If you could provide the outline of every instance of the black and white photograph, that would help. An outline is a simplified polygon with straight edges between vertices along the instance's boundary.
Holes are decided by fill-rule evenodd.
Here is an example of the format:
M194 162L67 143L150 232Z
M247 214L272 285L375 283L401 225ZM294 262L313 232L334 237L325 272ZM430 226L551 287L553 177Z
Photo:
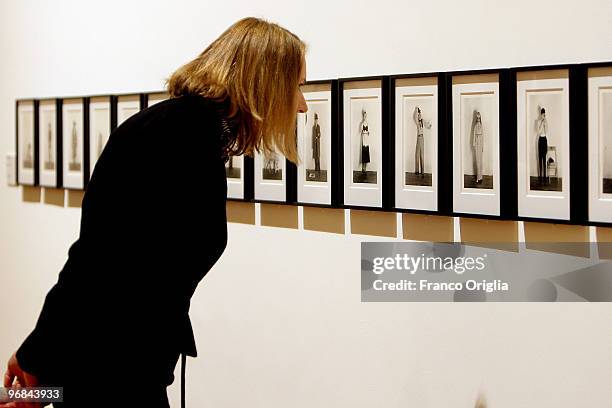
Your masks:
M68 99L63 101L62 114L62 141L63 159L63 187L71 189L82 189L84 185L84 107L82 99Z
M35 185L35 151L36 147L35 138L35 121L34 117L35 113L33 101L19 101L17 104L17 122L18 168L18 183L24 185Z
M559 73L558 79L542 73L543 79L531 79L533 74L519 72L517 76L517 110L519 215L547 218L569 219L569 213L569 98L567 73Z
M55 99L39 101L39 185L47 187L58 187L57 182L58 159L57 154L58 143L57 132L57 112L56 105L57 103Z
M243 154L238 156L229 156L228 160L225 164L225 168L227 184L227 194L228 198L240 199L244 198L244 158Z
M379 163L372 158L373 153L380 148L377 144L378 140L376 134L381 131L374 124L370 124L368 117L368 111L373 112L376 108L376 101L362 101L358 102L354 101L352 108L360 104L360 115L358 120L354 119L351 125L358 124L352 130L351 134L352 138L352 152L351 156L353 160L352 173L352 179L353 183L362 183L377 184ZM353 119L357 116L353 114Z
M140 95L122 95L117 98L117 126L119 126L127 119L140 111Z
M560 94L552 93L545 95L533 93L528 96L530 109L527 114L529 124L533 125L531 129L527 128L526 131L531 130L531 145L529 149L529 182L530 190L549 191L562 191L562 184L561 169L562 163L559 149L561 138L561 119L560 115L562 102Z
M307 87L303 92L308 108L307 113L298 113L297 124L298 151L301 161L297 168L298 174L298 201L306 203L331 204L331 140L332 136L331 119L331 87L327 85L328 90L307 91ZM311 85L314 89L322 88L322 85Z
M110 124L111 120L110 105L110 97L95 97L90 99L89 110L89 148L90 152L89 169L90 175L92 174L98 159L102 153L110 135Z
M344 84L343 99L344 120L345 200L345 204L377 207L382 205L382 174L381 170L382 152L382 120L381 88L376 86L381 81L364 81L364 83L356 82L348 82Z
M589 160L589 221L612 222L612 68L591 68L589 72L588 84Z
M283 169L280 162L281 158L277 152L271 152L268 154L264 154L263 160L262 177L263 180L283 180Z
M242 156L229 156L228 160L225 164L226 174L227 179L240 179L242 176Z
M499 186L500 181L499 174L499 81L497 74L477 74L473 75L460 75L453 78L453 208L455 212L500 215Z
M282 201L286 201L286 159L282 154L275 150L267 153L263 152L254 154L254 180L255 184L254 189L255 199L259 200Z
M437 207L437 156L438 148L437 77L424 77L422 78L405 78L397 79L395 85L395 207L400 208L415 209L435 211Z
M603 148L602 163L602 173L600 177L603 194L612 194L612 88L607 90L602 96L601 102L602 106L600 111L602 116L601 123L601 144Z

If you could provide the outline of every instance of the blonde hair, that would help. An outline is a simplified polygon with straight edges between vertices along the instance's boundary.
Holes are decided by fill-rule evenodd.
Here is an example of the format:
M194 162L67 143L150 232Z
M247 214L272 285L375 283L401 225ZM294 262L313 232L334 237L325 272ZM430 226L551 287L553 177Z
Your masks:
M300 74L307 47L297 36L279 25L257 18L249 17L236 22L207 47L200 55L174 72L166 81L168 91L171 97L178 97L182 95L195 94L227 103L226 117L234 131L234 140L227 149L227 154L234 155L246 154L252 156L254 151L267 153L277 149L292 162L297 163L298 159L295 132L297 105L297 93L299 89Z

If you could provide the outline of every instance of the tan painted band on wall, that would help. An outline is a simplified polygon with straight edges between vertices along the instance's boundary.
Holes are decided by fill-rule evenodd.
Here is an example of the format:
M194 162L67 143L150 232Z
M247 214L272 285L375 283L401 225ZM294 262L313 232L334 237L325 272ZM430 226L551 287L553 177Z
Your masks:
M396 214L394 213L378 211L358 210L350 210L351 233L354 234L391 237L397 237L397 227Z
M533 80L554 79L564 79L568 78L568 69L558 69L556 70L527 71L517 72L517 81Z
M148 98L149 100L154 99L169 99L170 95L166 92L159 92L161 93L156 93L148 94Z
M68 192L67 206L70 207L75 208L79 208L82 206L82 202L85 192L80 190L67 190Z
M499 75L495 73L485 74L463 75L453 76L452 81L453 85L463 84L486 83L492 83L499 82Z
M235 201L228 200L226 203L226 209L227 221L233 223L238 223L254 225L255 223L255 203Z
M44 188L44 203L61 207L65 207L65 195L63 189L49 188Z
M612 76L612 66L610 67L605 67L589 68L588 71L588 76L591 77L595 77Z
M512 221L495 220L471 218L460 218L460 223L461 241L466 244L514 252L518 252L519 248L518 242L518 221Z
M124 95L118 97L118 102L129 102L140 101L140 96L138 95Z
M30 186L22 185L22 202L41 203L42 192L41 188L37 186Z
M558 253L582 257L590 257L589 240L589 226L570 225L549 223L532 222L524 221L525 245L528 250L529 249ZM550 245L546 245L546 243L584 243L587 245L581 246L574 245L570 247L557 247Z
M377 88L381 88L382 84L381 80L364 80L362 81L356 81L344 82L343 86L345 90L354 89L362 89Z
M331 84L329 83L323 83L321 84L310 84L302 85L301 88L302 92L314 92L331 91Z
M303 221L304 229L308 230L325 232L343 234L345 233L345 224L344 209L314 207L304 206L303 209Z
M70 99L64 99L63 102L64 106L66 104L76 104L84 102L82 98L72 98Z
M432 76L430 77L425 77L403 78L399 78L395 80L395 87L412 86L422 86L437 85L438 81L436 76Z
M289 205L266 203L261 203L260 209L261 221L261 225L275 227L298 229L298 207L294 205Z
M108 96L97 96L99 97L94 97L90 98L90 103L109 102L110 102L110 97Z
M434 242L454 242L454 221L452 217L419 214L403 213L402 218L403 239L412 240Z

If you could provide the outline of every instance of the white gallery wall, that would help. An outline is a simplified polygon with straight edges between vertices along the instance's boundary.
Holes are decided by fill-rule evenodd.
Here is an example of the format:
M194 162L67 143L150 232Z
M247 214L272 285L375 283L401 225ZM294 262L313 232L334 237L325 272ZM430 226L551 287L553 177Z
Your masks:
M231 224L227 251L201 283L192 300L191 311L199 356L188 360L188 407L472 407L480 389L492 407L609 407L612 371L612 304L514 304L360 303L360 238ZM612 4L609 0L421 1L324 1L290 2L277 0L71 1L0 0L0 158L14 149L15 98L63 96L161 90L165 76L198 53L235 20L248 15L261 16L284 25L308 43L308 79L318 79L370 75L612 60ZM4 172L0 178L0 368L34 326L48 289L55 283L71 243L77 238L81 209L23 202L21 187L7 187ZM180 361L169 393L174 407L179 405Z

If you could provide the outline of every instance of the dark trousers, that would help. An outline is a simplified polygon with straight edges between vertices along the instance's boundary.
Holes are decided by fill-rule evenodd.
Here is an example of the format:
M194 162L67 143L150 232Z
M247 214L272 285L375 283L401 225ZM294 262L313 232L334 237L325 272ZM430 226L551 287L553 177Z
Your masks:
M547 149L547 140L546 136L540 136L538 139L538 176L541 180L547 177L547 165L546 161Z
M103 383L91 383L86 386L72 385L67 384L63 386L63 398L64 402L52 404L54 408L88 408L125 407L170 408L166 386L150 387L152 386L144 387L131 384L130 379L130 374L113 379L109 379Z

